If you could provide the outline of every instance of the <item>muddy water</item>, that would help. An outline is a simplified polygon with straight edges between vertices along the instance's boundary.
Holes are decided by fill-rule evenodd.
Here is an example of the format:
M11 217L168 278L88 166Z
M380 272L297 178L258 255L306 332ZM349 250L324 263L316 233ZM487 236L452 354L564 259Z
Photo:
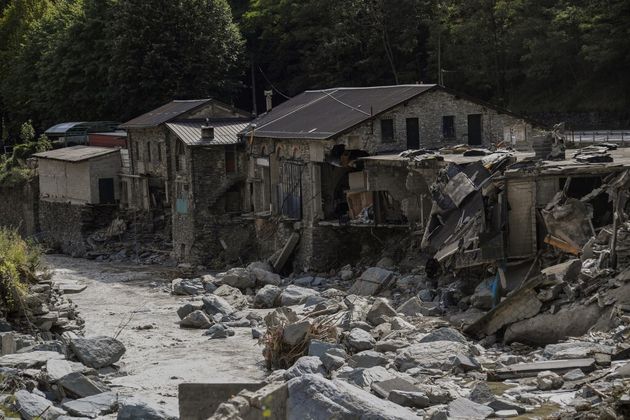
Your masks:
M55 283L74 282L88 285L83 292L68 296L79 306L79 310L86 323L85 336L102 335L117 336L128 349L119 363L125 375L113 378L112 385L116 391L123 395L139 395L162 404L173 410L177 411L177 385L183 382L233 382L259 380L265 376L261 349L251 337L251 330L247 328L235 328L236 336L222 340L209 340L202 335L203 330L185 330L178 327L176 310L187 298L171 296L165 289L176 274L160 267L104 263L49 254L44 260L52 272ZM151 325L150 330L137 328Z

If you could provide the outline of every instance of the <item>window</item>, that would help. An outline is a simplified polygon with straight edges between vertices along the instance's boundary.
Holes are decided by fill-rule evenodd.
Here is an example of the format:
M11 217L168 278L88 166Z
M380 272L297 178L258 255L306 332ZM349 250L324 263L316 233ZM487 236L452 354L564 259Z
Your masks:
M235 147L233 146L226 146L225 149L225 172L228 173L235 173L237 169L236 158L236 154Z
M151 152L151 142L147 142L146 147L146 151L147 161L150 162L152 161Z
M443 138L448 139L449 139L455 138L455 129L454 116L443 116L442 119L442 124Z
M136 160L140 161L141 159L140 153L139 150L139 142L137 141L134 142L135 148L134 152Z
M162 161L162 149L161 144L158 144L157 147L157 161L161 163Z
M381 120L381 136L382 142L393 142L394 140L394 130L393 119L385 119Z

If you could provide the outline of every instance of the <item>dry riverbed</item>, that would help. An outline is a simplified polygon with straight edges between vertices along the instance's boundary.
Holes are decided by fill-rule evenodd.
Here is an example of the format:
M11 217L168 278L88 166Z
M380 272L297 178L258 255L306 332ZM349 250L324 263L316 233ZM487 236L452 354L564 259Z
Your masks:
M114 390L124 395L135 395L164 404L165 408L177 411L177 385L184 382L232 382L258 380L265 376L261 348L251 337L251 328L235 328L236 336L223 340L210 340L202 335L200 330L180 329L176 309L189 298L169 295L170 281L177 276L175 272L163 267L105 263L56 255L47 255L44 260L53 274L53 281L60 283L75 283L84 284L88 287L80 293L68 296L79 306L79 312L85 320L85 336L104 335L115 336L125 344L127 350L119 363L125 375L113 379L112 384Z

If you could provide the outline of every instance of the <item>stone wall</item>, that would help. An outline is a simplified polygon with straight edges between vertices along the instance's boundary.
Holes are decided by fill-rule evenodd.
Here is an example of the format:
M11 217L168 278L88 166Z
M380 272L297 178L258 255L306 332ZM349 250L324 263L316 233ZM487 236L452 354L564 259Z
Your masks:
M14 229L18 229L19 233L24 237L30 237L36 234L39 229L39 221L38 217L39 205L39 182L37 176L34 179L27 183L15 186L0 186L0 226Z
M167 146L168 129L164 126L149 128L132 128L128 129L128 138L130 154L134 174L144 174L168 179L168 168L169 151Z
M88 242L88 237L97 230L108 227L115 216L117 211L117 205L81 205L41 200L39 206L40 239L43 244L50 248L72 256L84 256L91 248Z

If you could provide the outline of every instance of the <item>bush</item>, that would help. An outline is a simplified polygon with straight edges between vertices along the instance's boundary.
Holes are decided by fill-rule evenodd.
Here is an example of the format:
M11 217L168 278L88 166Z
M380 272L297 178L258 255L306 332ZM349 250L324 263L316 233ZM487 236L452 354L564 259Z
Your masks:
M16 230L1 228L0 231L0 309L4 312L12 312L19 309L22 299L28 288L28 283L36 281L36 271L40 264L40 260L41 252L38 246L22 239Z

